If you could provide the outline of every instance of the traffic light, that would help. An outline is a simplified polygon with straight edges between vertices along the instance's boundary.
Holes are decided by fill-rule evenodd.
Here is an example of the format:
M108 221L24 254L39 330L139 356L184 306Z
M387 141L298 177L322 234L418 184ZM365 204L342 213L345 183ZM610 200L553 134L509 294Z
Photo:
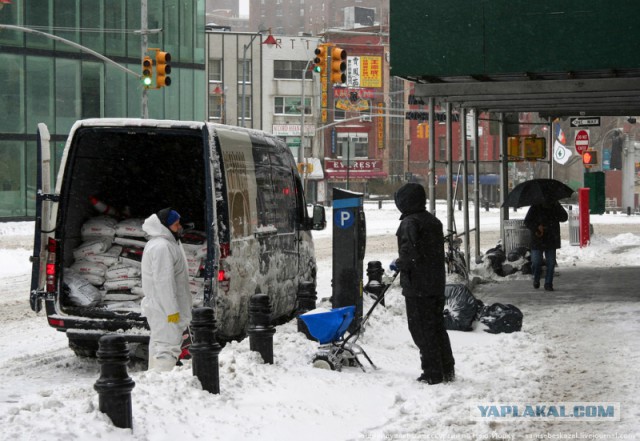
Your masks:
M149 88L152 84L153 70L153 63L151 57L144 55L142 63L142 82L145 88Z
M582 154L583 164L586 168L590 168L594 165L598 165L598 160L597 151L595 150L587 150Z
M346 50L342 49L338 47L333 47L331 51L331 72L330 79L331 83L337 83L341 84L346 83L347 80L345 71L346 73L347 63L346 65L347 54Z
M171 72L171 64L170 66L171 57L170 53L157 50L156 53L156 88L159 88L171 85L171 78L168 76Z
M327 59L327 47L323 45L319 45L314 51L315 57L313 60L314 65L312 70L317 73L321 74L326 71Z

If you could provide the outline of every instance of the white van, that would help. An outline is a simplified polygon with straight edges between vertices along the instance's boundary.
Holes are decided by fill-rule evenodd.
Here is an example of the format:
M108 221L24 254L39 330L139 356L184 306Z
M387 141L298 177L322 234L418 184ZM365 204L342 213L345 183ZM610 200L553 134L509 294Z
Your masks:
M78 355L94 356L99 336L111 332L124 333L130 342L148 341L148 325L138 309L142 294L136 274L145 240L137 228L146 217L169 205L181 214L183 223L193 223L184 240L190 271L194 306L210 306L215 308L218 340L223 341L245 337L247 329L249 297L256 293L269 294L272 307L272 323L284 322L294 316L298 291L302 282L315 282L316 268L311 231L325 228L325 215L323 206L314 206L312 219L308 215L302 185L293 156L282 140L266 132L210 123L137 119L89 119L76 122L70 132L62 157L54 193L49 190L49 136L45 125L39 124L39 157L38 194L30 303L35 312L41 311L43 299L50 326L67 334L70 346Z

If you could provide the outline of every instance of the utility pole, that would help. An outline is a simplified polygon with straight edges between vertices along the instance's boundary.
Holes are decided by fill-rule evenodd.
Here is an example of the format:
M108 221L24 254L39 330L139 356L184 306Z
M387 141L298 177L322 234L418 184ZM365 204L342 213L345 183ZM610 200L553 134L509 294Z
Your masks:
M145 55L148 48L148 0L141 0L141 60ZM142 91L141 104L141 111L143 120L148 118L148 90L145 86Z

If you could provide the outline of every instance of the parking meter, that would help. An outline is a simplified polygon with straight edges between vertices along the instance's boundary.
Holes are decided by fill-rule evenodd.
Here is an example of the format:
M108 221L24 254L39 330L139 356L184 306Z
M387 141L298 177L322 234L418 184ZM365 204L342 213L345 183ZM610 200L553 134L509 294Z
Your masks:
M354 331L361 321L363 312L363 262L366 246L366 226L363 208L363 194L337 188L333 188L333 255L332 278L332 307L335 308L352 305L356 305L355 318L349 328L350 333Z

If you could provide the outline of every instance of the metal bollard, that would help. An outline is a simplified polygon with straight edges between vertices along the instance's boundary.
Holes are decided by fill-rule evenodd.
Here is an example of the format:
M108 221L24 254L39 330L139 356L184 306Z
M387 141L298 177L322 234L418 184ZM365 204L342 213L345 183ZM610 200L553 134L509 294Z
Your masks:
M128 376L127 367L129 360L129 351L124 335L103 335L99 341L99 348L97 352L98 361L101 366L100 377L93 386L99 395L99 410L107 415L116 427L123 428L132 428L132 411L131 392L135 386L135 382Z
M270 323L271 307L268 295L264 294L255 294L250 298L249 309L249 324L248 333L250 341L250 350L259 352L265 363L273 364L273 336L275 332L275 328Z
M314 283L310 281L304 281L299 284L297 299L297 306L296 310L297 324L297 331L303 333L309 339L313 339L305 323L298 316L316 308L316 302L317 296Z
M384 286L382 283L382 277L384 273L384 270L380 261L371 261L367 263L367 268L366 272L368 279L367 283L365 286L365 290L369 293L377 297L380 295L384 288ZM384 306L384 298L380 303Z
M193 342L189 349L192 356L192 374L198 378L204 390L214 394L220 393L219 380L219 369L218 356L221 351L221 347L215 339L216 325L213 308L207 307L193 309L193 316L190 327L193 332Z
M299 315L308 311L312 310L316 308L316 301L317 297L314 282L308 281L304 281L299 283L297 298L297 302L296 315Z
M382 201L381 198L378 202L378 209L382 209Z
M487 201L485 201L484 205L485 211L487 211L488 213L489 209L489 202Z

